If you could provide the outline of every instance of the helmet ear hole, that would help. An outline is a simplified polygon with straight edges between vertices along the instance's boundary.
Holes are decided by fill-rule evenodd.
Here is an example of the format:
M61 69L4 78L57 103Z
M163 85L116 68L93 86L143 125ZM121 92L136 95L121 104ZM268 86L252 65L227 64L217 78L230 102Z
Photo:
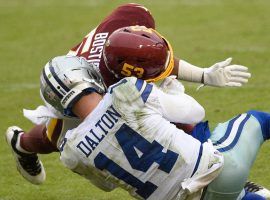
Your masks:
M124 62L124 59L120 58L119 57L117 61L118 63L119 64L120 64Z
M130 30L129 30L125 28L123 31L126 32L130 33Z
M143 59L138 58L136 61L139 63L142 63L146 61Z
M143 34L141 35L147 38L149 38L151 37L145 34Z

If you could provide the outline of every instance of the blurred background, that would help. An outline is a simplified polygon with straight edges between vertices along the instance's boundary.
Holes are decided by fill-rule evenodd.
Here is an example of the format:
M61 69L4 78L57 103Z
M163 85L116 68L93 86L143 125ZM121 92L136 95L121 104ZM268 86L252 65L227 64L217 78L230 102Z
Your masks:
M39 186L32 185L23 179L16 170L15 162L6 144L4 134L7 127L15 124L27 130L33 125L22 116L22 108L34 109L42 103L39 97L39 76L42 68L48 60L56 56L65 54L106 17L117 6L131 1L109 0L15 0L0 0L0 120L0 176L0 200L65 200L74 199L78 200L95 199L99 200L104 199L118 200L131 199L125 191L118 189L110 193L106 193L94 187L87 181L64 168L61 164L57 153L40 156L47 171L47 180L43 185ZM233 63L241 64L249 67L252 77L247 85L241 88L230 88L222 89L205 87L196 92L197 84L185 83L187 93L195 97L206 109L206 117L210 122L211 129L219 122L225 121L233 116L251 109L270 111L270 85L269 81L270 67L270 1L265 0L152 0L138 1L134 0L133 3L140 3L147 7L155 18L157 30L165 36L171 43L177 56L198 66L208 67L217 62L224 60L228 57L233 57ZM270 188L270 174L269 161L270 145L268 141L261 150L250 175L251 180Z

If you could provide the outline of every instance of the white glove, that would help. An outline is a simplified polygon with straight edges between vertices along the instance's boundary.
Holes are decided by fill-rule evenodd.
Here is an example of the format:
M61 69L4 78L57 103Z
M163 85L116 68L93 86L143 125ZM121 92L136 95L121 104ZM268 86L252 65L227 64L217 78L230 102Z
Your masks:
M238 65L228 65L231 63L232 59L233 58L229 58L224 61L217 63L210 67L204 69L203 79L203 83L206 85L214 86L219 87L226 87L224 86L233 87L240 87L244 84L248 82L248 80L251 76L252 75L248 72L248 68L244 66Z

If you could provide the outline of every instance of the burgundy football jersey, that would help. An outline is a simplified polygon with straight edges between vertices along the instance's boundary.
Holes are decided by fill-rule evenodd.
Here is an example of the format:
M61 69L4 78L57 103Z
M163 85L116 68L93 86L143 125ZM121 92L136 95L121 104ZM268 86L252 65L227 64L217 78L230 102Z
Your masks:
M111 33L118 29L122 27L131 26L137 25L155 29L155 22L151 14L148 9L138 4L126 4L117 8L108 16L93 30L87 35L85 37L78 45L71 49L68 55L72 55L81 56L87 59L87 61L92 63L99 69L102 76L107 86L111 85L118 81L114 76L107 68L103 59L103 55L102 53L104 45L107 39Z

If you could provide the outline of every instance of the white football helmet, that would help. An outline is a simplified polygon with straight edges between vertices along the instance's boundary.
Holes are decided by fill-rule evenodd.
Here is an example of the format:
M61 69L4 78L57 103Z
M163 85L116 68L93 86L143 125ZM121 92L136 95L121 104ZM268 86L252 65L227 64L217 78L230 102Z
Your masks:
M42 99L44 100L46 104L48 103L58 111L65 116L72 117L76 117L72 112L72 107L77 100L83 95L93 92L98 92L96 93L102 94L106 92L106 87L104 83L100 74L96 70L93 65L89 64L85 59L81 57L71 56L60 56L54 58L47 63L43 69L40 78L40 91Z

